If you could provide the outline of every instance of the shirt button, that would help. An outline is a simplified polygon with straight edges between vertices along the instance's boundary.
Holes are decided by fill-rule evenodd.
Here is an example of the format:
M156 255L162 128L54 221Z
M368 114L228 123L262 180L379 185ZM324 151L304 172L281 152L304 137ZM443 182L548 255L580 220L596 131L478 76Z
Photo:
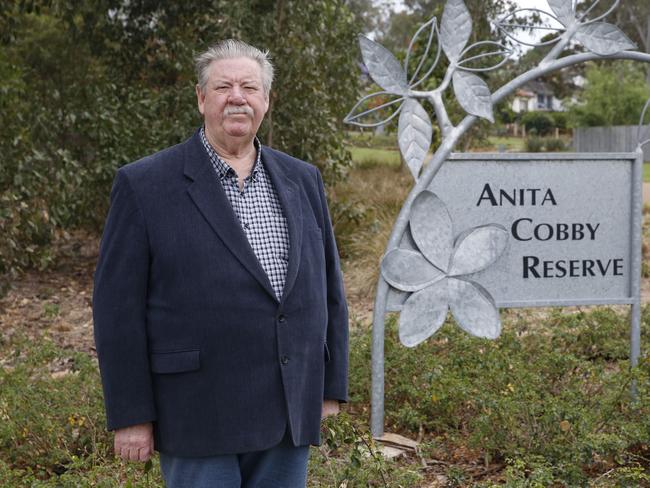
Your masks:
M286 316L282 314L280 316L279 314L278 321L280 323L285 323L286 321Z
M289 358L286 356L282 356L281 360L281 364L283 365L287 365L289 362Z

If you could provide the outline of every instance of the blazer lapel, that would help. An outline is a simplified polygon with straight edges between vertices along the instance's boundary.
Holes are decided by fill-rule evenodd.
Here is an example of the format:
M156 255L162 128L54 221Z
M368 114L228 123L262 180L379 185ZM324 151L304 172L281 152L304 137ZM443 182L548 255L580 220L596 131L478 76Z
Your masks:
M278 156L266 147L262 147L262 159L276 191L288 225L290 244L288 267L281 302L282 304L291 291L295 282L300 263L302 242L302 213L300 193L300 188L291 178L288 172L279 160Z
M197 131L188 143L185 158L184 174L193 181L189 186L187 190L194 203L212 228L226 246L241 263L260 283L273 298L278 300L267 276L256 257L235 214L222 186L218 180L203 146Z

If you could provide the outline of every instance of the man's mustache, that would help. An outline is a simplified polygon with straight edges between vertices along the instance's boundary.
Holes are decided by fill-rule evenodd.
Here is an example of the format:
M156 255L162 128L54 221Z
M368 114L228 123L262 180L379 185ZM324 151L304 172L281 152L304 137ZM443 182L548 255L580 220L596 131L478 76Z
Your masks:
M244 114L248 115L252 117L253 115L253 111L251 107L247 106L227 106L224 111L224 115L229 116L229 115L238 114Z

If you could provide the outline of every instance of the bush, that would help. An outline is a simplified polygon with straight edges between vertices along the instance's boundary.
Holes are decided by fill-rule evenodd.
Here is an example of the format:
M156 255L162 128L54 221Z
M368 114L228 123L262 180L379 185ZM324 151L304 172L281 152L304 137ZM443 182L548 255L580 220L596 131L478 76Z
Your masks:
M543 149L543 139L539 137L530 136L525 139L525 152L541 152Z
M528 152L557 152L566 150L566 144L561 138L545 138L532 136L525 139L525 150Z
M568 127L568 117L567 113L563 112L550 112L550 116L552 117L554 127L562 131L566 130Z
M85 354L63 350L48 340L13 339L0 350L3 365L0 371L0 487L60 488L129 486L135 488L163 486L157 456L148 464L122 463L112 455L112 436L106 432L100 380L96 360ZM310 487L348 486L417 486L422 477L415 469L386 461L377 451L378 447L370 436L365 419L342 413L338 418L327 420L323 426L323 444L320 449L312 449L309 468Z
M444 438L473 450L473 457L502 462L512 460L511 479L523 472L534 473L543 487L547 479L568 486L584 486L590 473L606 472L610 469L635 466L636 452L649 448L650 425L646 420L650 410L650 364L646 361L632 373L627 366L628 318L609 309L596 309L589 313L554 313L544 323L532 324L529 316L511 315L499 340L493 341L476 339L461 331L451 320L432 338L414 349L405 348L397 342L396 320L389 320L386 335L386 429L412 436L423 431L427 439ZM353 402L367 402L369 389L366 373L360 374L369 360L370 338L364 338L362 343L355 342L351 360ZM630 402L629 385L634 377L639 389L638 403ZM650 307L643 311L643 330L649 331Z
M552 152L558 152L565 151L567 148L565 142L560 138L548 138L544 140L544 145L547 151Z
M548 113L534 111L532 112L528 112L523 115L521 120L528 133L541 136L550 134L554 126L554 122L552 118Z
M115 15L110 4L82 1L71 7L64 2L37 2L32 7L14 2L0 9L0 25L10 25L10 35L0 36L0 150L3 160L0 168L0 274L15 273L28 266L46 267L52 257L47 250L57 230L81 228L98 230L105 219L113 175L118 167L188 138L201 122L194 95L193 51L203 49L216 31L221 38L238 37L270 50L277 60L276 81L271 97L271 108L259 132L262 140L320 167L328 184L343 175L352 158L343 143L342 122L348 101L357 94L358 75L349 69L356 55L350 50L333 47L350 45L357 29L343 2L299 2L292 0L277 6L272 2L219 2L219 16L204 16L201 2L170 4L126 2ZM277 36L278 31L292 32L290 36Z

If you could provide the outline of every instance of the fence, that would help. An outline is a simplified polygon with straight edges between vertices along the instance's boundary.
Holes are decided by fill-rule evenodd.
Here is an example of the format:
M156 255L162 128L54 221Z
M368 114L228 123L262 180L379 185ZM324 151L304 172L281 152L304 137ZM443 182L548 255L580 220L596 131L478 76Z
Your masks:
M628 152L636 150L638 142L637 135L637 126L610 126L608 127L596 127L576 128L573 132L573 147L576 152ZM641 136L642 141L650 137L650 126L642 127ZM644 161L650 161L650 144L644 147Z

